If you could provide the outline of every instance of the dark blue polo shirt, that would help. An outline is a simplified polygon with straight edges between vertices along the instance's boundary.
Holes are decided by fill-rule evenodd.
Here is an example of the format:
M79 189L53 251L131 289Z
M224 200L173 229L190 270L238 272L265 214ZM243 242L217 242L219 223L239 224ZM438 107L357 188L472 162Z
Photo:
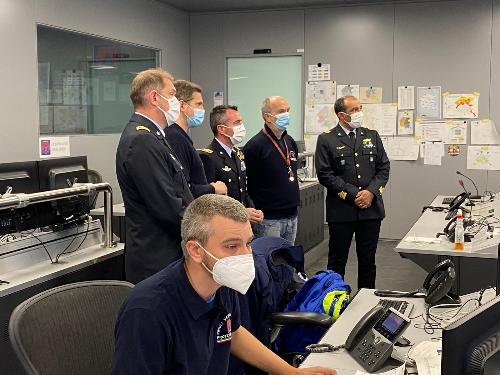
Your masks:
M183 171L192 193L195 198L205 194L215 193L215 190L213 186L209 184L206 178L203 164L197 151L194 147L192 139L189 136L178 124L174 123L165 129L165 136L170 145L174 149L175 153L184 169Z
M267 131L286 155L285 141L290 153L291 161L291 167L295 177L293 182L289 181L288 170L282 156L268 137L261 130L249 140L243 149L245 158L246 170L248 181L248 192L253 201L256 208L263 211L265 219L283 219L292 217L297 215L300 198L297 174L297 160L298 152L296 143L290 135L285 131L279 141L271 130L266 124Z
M113 375L156 375L171 374L180 375L227 374L230 353L231 333L237 330L240 325L239 305L236 291L222 286L216 293L213 308L198 295L192 287L187 277L182 259L136 285L121 308L115 328L115 354Z

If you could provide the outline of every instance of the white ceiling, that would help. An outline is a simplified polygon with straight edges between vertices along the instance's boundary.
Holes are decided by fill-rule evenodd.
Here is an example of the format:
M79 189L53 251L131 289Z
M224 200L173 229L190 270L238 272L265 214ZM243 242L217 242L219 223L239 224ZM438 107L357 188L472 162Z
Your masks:
M278 9L302 8L307 7L331 6L365 4L376 4L421 2L444 1L457 1L455 0L157 0L187 12L217 12L234 11L255 10Z

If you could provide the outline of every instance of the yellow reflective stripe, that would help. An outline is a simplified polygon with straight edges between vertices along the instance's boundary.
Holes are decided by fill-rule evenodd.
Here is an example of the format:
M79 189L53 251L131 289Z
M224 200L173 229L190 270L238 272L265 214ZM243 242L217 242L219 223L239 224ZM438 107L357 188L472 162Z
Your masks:
M339 297L338 301L335 303L332 317L334 321L335 320L339 317L342 304L342 303L347 297L347 293L344 291L334 291L327 293L323 301L323 308L326 314L330 315L331 306L334 300L337 296Z

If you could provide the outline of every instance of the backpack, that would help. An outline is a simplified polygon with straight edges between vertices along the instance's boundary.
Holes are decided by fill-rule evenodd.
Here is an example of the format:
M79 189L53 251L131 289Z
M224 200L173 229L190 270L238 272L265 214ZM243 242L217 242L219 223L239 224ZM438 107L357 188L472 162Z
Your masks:
M348 305L351 288L343 279L341 275L330 270L319 271L315 276L308 280L286 307L284 311L314 312L328 314L335 321ZM284 327L276 340L274 349L279 353L304 353L307 345L317 343L327 330L320 327L309 325L294 325Z

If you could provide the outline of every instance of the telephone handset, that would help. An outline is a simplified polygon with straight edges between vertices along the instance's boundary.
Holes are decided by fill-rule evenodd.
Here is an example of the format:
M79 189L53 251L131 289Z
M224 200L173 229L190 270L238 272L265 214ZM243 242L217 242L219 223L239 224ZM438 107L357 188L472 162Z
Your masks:
M349 353L363 368L369 372L374 372L381 368L392 353L394 344L404 331L410 325L410 319L391 308L387 309L381 306L377 305L362 317L351 332L346 341L345 348Z
M423 283L423 287L426 291L425 302L430 306L440 303L443 298L448 297L448 304L450 298L456 303L460 303L459 297L448 295L454 283L456 276L454 265L451 260L447 259L436 265L436 267L428 274Z
M438 233L438 235L442 235L442 234L446 235L446 236L450 242L454 242L455 240L456 216L449 221L443 230L443 233ZM464 229L470 226L471 222L469 220L465 220L463 221ZM466 233L465 236L465 242L470 242L471 240L471 236Z
M457 209L464 203L467 198L467 194L464 192L463 192L454 197L452 201L450 202L449 207L449 211L452 211Z

